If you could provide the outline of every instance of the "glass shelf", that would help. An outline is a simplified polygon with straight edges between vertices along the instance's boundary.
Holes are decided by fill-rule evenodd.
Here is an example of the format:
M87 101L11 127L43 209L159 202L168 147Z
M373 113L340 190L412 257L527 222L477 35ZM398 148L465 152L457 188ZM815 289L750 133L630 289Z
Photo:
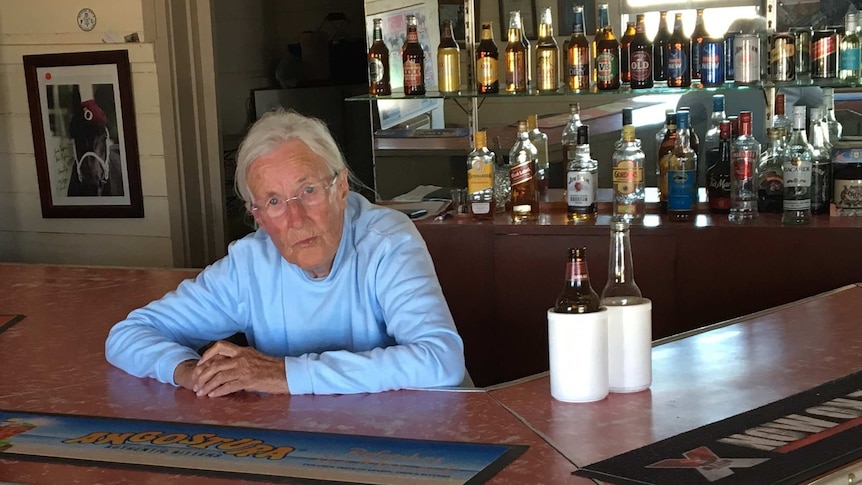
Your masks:
M665 85L658 85L652 88L636 89L625 87L615 90L602 90L592 87L588 90L582 90L574 91L563 88L553 92L541 92L535 91L523 93L510 93L503 91L492 94L485 94L469 90L460 91L455 93L444 93L430 90L424 95L407 95L402 91L394 90L391 95L380 96L367 94L345 98L348 101L439 99L499 98L507 99L564 96L599 95L635 95L658 94L683 94L694 91L706 91L704 92L777 88L812 87L829 87L837 89L848 88L859 88L862 84L842 81L835 79L813 80L807 78L789 82L764 82L751 85L738 85L731 81L719 86L703 86L693 80L692 86L687 88L669 87Z

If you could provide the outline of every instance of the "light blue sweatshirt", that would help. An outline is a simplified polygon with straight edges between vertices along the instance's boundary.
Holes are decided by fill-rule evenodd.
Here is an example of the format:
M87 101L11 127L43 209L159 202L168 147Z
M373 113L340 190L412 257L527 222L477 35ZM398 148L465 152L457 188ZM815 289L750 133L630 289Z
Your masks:
M444 298L429 253L416 227L404 214L372 204L358 194L349 193L341 241L329 276L318 280L284 259L262 229L231 244L227 256L204 269L195 279L182 282L177 289L131 314L112 328L106 342L106 360L130 374L176 385L172 378L177 365L186 360L201 358L195 350L207 343L244 331L251 346L268 355L285 357L286 377L291 394L324 394L374 392L413 387L451 386L460 384L465 374L463 344Z

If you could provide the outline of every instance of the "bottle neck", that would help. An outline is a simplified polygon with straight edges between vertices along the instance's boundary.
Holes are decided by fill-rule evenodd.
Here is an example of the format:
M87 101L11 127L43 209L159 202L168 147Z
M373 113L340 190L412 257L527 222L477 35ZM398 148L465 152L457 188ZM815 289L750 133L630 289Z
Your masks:
M381 42L383 41L382 28L379 24L374 26L373 37L373 41L376 42Z
M584 24L585 22L583 12L581 9L580 11L576 11L574 15L572 31L573 35L585 35L585 28Z
M609 267L608 282L618 285L625 283L635 285L634 281L632 257L629 233L629 229L619 230L615 228L612 231L611 263ZM626 295L629 296L641 296L638 289L638 295Z
M812 119L810 126L810 141L811 145L815 148L825 148L827 143L826 142L826 138L820 125L819 121Z
M678 34L680 35L684 35L683 32L683 28L682 21L681 17L676 17L675 19L673 33L674 35Z
M488 40L493 42L493 31L491 28L487 28L483 27L481 31L481 36L480 40L483 41Z
M640 34L644 34L646 33L645 22L643 19L638 19L637 23L636 24L636 33Z
M635 136L635 129L633 125L626 125L622 127L622 142L634 142L636 137Z
M566 287L571 288L589 287L590 285L587 265L585 260L576 259L568 261L566 268Z
M599 11L597 28L600 30L609 25L609 17L607 9L600 9Z

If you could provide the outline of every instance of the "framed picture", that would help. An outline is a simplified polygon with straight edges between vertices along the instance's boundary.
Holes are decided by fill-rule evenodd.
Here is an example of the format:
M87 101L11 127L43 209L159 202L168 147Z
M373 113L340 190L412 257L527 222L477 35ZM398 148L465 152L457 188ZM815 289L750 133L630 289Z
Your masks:
M144 216L140 168L128 54L126 50L33 55L23 57L42 213L44 218L131 218Z
M500 11L501 38L504 43L507 38L510 12L517 10L521 12L521 16L524 32L527 38L532 40L537 39L537 15L536 11L535 0L499 0Z
M441 35L445 21L452 21L454 38L463 49L466 38L464 24L465 17L464 0L438 0L440 29ZM474 30L474 39L477 43L480 30L482 21L479 15L479 0L474 0L473 24Z
M554 34L561 35L571 35L572 31L574 16L573 8L577 5L584 6L584 11L585 31L587 35L592 35L596 29L596 18L597 13L595 0L557 0L558 9L557 10L557 28Z

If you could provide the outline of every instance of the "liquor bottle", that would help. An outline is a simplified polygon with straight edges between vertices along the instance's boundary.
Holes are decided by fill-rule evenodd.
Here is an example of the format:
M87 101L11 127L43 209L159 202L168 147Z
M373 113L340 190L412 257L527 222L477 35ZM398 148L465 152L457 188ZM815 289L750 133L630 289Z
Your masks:
M695 153L700 153L700 140L696 130L690 127L690 143ZM691 121L690 108L685 106L678 108L678 112L689 112L689 121Z
M537 150L537 160L535 170L536 184L539 197L542 201L547 193L548 185L549 166L548 143L548 139L547 135L539 130L538 125L537 115L532 114L527 117L527 125L530 141Z
M528 88L527 81L529 66L527 56L530 47L526 39L522 34L522 27L520 11L511 11L508 32L508 43L505 51L506 61L506 91L512 93L526 93Z
M585 35L585 26L584 21L583 6L578 5L574 7L574 15L572 31L572 35L567 48L567 82L569 89L575 91L585 89L589 89L590 83L590 59L589 55L590 45Z
M845 17L845 34L841 38L839 50L839 79L845 82L854 83L859 80L860 72L860 40L856 32L857 20L855 13L848 13Z
M677 133L675 145L668 165L668 212L670 220L679 221L689 220L693 217L697 200L697 154L692 148L690 142L689 113L682 111L677 113Z
M460 91L460 51L459 46L454 38L452 28L452 21L445 21L437 54L438 80L438 90L442 93L454 93Z
M582 125L579 113L579 103L573 103L569 105L569 119L561 134L561 143L563 154L563 160L566 168L574 161L577 156L578 134L578 127Z
M630 45L636 33L635 22L627 22L625 31L620 39L620 59L619 63L621 84L629 84L631 80L630 65Z
M832 174L832 160L830 147L826 143L826 138L821 127L816 120L821 117L821 108L812 108L809 138L809 142L812 148L811 205L811 214L822 214L829 213L832 196L833 179Z
M718 159L718 153L720 136L719 129L720 123L726 119L724 94L714 94L712 100L713 107L708 129L704 137L704 141L700 153L698 168L698 186L704 186L709 187L706 183L706 174L708 167L714 164Z
M834 88L823 88L824 101L823 105L826 109L825 118L828 128L828 134L829 136L827 141L830 146L834 146L840 139L843 133L843 126L836 118L835 114L834 99Z
M629 224L625 222L613 222L611 226L611 233L609 253L608 278L601 294L601 304L605 306L624 306L642 303L642 292L634 281L634 277Z
M511 192L510 177L508 161L503 154L504 150L500 142L499 136L495 136L495 152L494 189L495 213L506 213L511 211Z
M653 44L646 35L645 18L644 14L638 14L636 18L636 32L629 46L630 85L632 89L652 88L654 84L653 75Z
M710 212L717 213L728 213L731 207L730 192L731 187L730 176L732 132L730 120L722 120L719 126L719 144L716 151L706 151L707 179L707 195Z
M741 111L739 115L739 125L740 133L734 142L731 149L731 206L728 220L733 223L742 224L752 222L758 219L757 198L757 191L755 169L760 160L761 150L760 144L752 134L751 111Z
M604 27L602 37L597 43L595 63L596 71L596 88L599 90L612 90L619 89L620 85L620 45L613 33L612 26L608 25Z
M597 213L598 163L591 155L589 141L589 126L582 125L577 127L577 138L574 156L567 161L566 189L567 211L567 217L570 222L594 221Z
M597 30L591 44L591 58L593 61L591 79L593 83L597 83L598 79L596 62L598 53L598 42L604 38L606 34L605 27L609 26L610 22L609 23L608 3L603 3L598 5L597 20Z
M811 215L811 188L813 151L807 140L806 129L806 106L795 106L793 113L793 131L782 161L784 184L783 210L781 222L788 225L802 225L810 223Z
M369 50L368 57L369 81L369 95L391 95L389 59L389 50L383 41L382 28L382 19L376 17L373 21L373 42Z
M539 37L537 42L536 57L536 89L540 92L546 93L558 91L559 85L559 48L553 35L551 10L550 7L543 9L539 26Z
M495 212L494 183L495 154L487 148L486 131L477 131L474 135L474 149L467 157L467 174L468 196L470 210L475 220L482 220L492 219Z
M696 21L695 26L690 38L691 45L690 54L691 71L690 76L691 79L701 79L701 66L702 48L705 39L709 37L708 33L705 27L704 18L704 9L698 8L696 11Z
M622 142L612 154L613 165L612 172L613 194L613 219L617 221L638 221L643 219L645 208L645 196L643 170L645 156L635 136L635 129L632 123L632 108L624 108L622 112Z
M739 119L738 115L729 115L727 120L731 121L731 130L733 142L737 139L740 133Z
M767 136L767 144L763 152L757 169L758 185L758 211L765 213L782 213L784 188L783 183L783 161L784 151L786 146L782 128L766 128Z
M773 128L780 131L785 140L789 139L792 129L792 121L786 116L785 99L785 94L780 93L775 96L774 115L772 125Z
M653 77L655 82L667 82L667 73L668 61L667 56L671 33L668 27L667 20L667 11L660 11L660 18L658 31L653 40Z
M499 57L498 49L494 40L492 26L491 22L482 22L480 42L476 48L476 72L477 92L483 94L499 93L498 61Z
M535 172L537 157L537 151L535 147L530 141L526 121L522 120L518 122L518 134L517 139L509 154L510 197L512 209L512 217L514 222L522 222L534 219L538 212L537 190Z
M419 42L417 21L415 15L411 14L407 16L407 34L405 43L402 49L403 73L403 81L404 93L410 95L424 95L426 91L425 84L424 52Z
M588 313L600 311L600 300L598 295L593 289L590 282L586 258L586 247L570 248L568 252L568 262L566 267L565 282L563 289L557 298L554 305L554 313Z
M660 212L666 213L668 209L667 205L668 187L668 173L670 162L676 142L677 130L676 125L677 116L676 112L671 111L666 118L666 123L668 128L663 139L659 144L657 164L657 185L658 191Z
M668 43L667 52L667 83L669 87L689 87L691 84L691 48L690 39L686 37L683 31L682 14L676 12L673 32Z

